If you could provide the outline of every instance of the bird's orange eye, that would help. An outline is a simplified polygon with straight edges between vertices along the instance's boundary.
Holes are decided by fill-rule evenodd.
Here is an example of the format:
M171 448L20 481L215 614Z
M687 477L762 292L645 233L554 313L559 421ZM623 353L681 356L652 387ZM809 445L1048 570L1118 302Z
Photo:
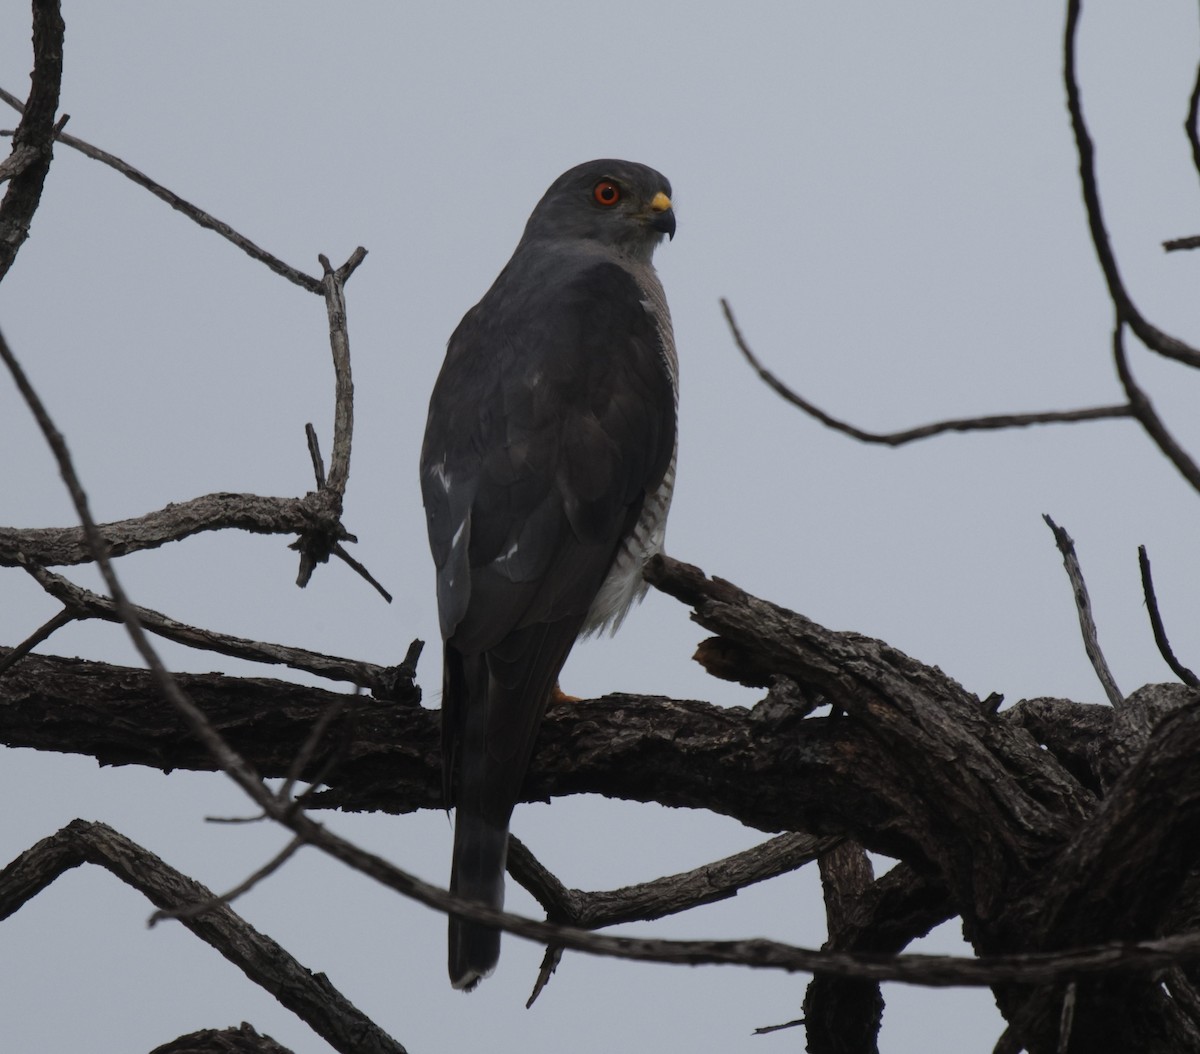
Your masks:
M618 185L610 180L603 180L596 184L593 190L593 197L598 204L605 207L611 207L618 203L622 194Z

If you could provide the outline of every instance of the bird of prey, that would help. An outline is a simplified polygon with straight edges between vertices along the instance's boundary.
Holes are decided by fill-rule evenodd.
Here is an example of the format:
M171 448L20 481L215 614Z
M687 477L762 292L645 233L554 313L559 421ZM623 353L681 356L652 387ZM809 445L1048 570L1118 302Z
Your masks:
M510 261L453 333L431 399L420 467L444 648L442 727L443 776L447 807L456 807L451 891L495 908L502 907L509 820L520 794L543 715L576 638L618 626L631 606L645 594L642 567L661 548L675 474L677 362L669 311L651 260L656 245L676 231L669 182L651 167L620 160L597 160L574 167L555 180L535 208ZM499 930L450 918L449 973L454 987L471 990L498 963Z

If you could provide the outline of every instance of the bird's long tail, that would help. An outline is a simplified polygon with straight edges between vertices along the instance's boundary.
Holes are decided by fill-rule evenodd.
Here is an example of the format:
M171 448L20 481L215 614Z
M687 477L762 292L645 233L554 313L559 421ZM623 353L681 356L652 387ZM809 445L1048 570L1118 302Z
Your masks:
M508 832L459 805L456 818L451 883L451 891L463 898L478 901L499 910L503 905ZM469 991L493 971L498 961L500 948L500 931L495 928L451 917L449 921L449 975L454 988Z
M448 641L445 651L443 703L443 738L447 801L455 803L456 813L451 888L457 895L498 909L503 907L509 821L520 793L549 694L579 628L577 619L551 624L535 624L509 634L502 643L482 654L464 655ZM499 958L500 931L493 927L450 918L449 930L449 975L454 988L469 990L493 971Z

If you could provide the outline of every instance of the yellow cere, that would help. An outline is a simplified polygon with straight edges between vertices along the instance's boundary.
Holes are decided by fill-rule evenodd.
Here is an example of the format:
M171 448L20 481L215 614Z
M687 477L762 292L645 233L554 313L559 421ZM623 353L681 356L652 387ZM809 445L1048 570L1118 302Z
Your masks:
M671 199L664 193L660 191L655 195L650 204L652 210L658 212L666 211L672 207Z

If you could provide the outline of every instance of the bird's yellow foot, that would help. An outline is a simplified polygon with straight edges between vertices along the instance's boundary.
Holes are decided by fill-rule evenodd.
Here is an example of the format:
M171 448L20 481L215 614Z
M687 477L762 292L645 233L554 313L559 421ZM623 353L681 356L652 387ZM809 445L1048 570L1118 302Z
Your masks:
M557 680L551 692L548 705L551 706L556 706L580 701L580 697L569 695L563 692Z

